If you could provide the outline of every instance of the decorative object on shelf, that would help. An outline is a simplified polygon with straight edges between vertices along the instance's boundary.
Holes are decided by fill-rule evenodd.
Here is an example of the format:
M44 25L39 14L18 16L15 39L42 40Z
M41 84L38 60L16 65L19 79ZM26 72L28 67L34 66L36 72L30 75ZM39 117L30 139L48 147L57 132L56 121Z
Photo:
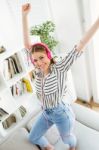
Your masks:
M22 82L25 83L27 91L29 92L33 92L32 87L29 80L25 78L24 79L23 77Z
M51 21L47 21L45 22L40 25L38 25L31 27L30 33L32 34L30 35L36 35L40 36L40 38L41 42L42 42L48 45L49 49L54 53L54 47L56 47L58 43L57 39L56 41L52 34L54 32L55 28L55 24Z
M0 46L0 54L6 51L6 48L4 46Z

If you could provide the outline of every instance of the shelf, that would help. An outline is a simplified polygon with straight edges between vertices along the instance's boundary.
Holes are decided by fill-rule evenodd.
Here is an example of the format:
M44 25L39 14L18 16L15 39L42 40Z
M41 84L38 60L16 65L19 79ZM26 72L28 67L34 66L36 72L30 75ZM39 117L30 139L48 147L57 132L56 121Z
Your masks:
M4 84L0 83L1 84L0 87L0 96L6 89L7 88L5 82Z
M4 61L4 59L5 59L11 56L15 53L19 52L20 50L21 48L22 50L22 46L21 46L18 48L19 47L15 48L15 46L11 47L13 48L6 48L7 50L3 53L0 54L0 63Z
M7 115L3 115L5 116L0 119L2 119L0 123L3 121L11 114L21 105L17 103L16 103L12 96L11 95L10 91L8 90L6 90L2 95L0 98L1 98L0 101L0 107L5 110L8 114Z
M13 110L11 107L10 112L9 114L4 116L4 117L1 118L0 123L0 124L4 121L12 114L21 106L19 105L14 105L13 108L14 106Z
M41 108L41 104L39 100L37 98L36 94L32 94L34 95L27 101L22 105L26 108L27 108L27 109L29 113L36 112L38 107L40 110Z
M3 122L7 117L8 119L9 114L7 114L2 117L0 117L0 123Z
M27 68L27 73L32 71L34 68L34 66L32 65L28 67Z
M27 102L29 103L24 103L23 107L24 106L26 108L27 112L23 118L20 118L18 122L12 124L11 127L10 126L7 130L3 128L2 132L2 136L4 136L4 137L10 134L20 127L24 125L34 116L41 111L41 108L36 97L35 98L35 94L32 98L32 101L31 99Z
M22 46L12 43L12 45L4 45L6 49L6 50L4 53L0 54L0 107L6 112L4 113L1 109L1 114L2 116L0 122L0 142L10 134L16 130L18 128L23 125L33 117L33 115L36 115L41 109L40 103L39 103L35 93L37 93L35 91L34 82L31 81L30 72L34 71L34 67L32 63L31 62L30 57L27 58L27 54L26 56L22 48ZM11 115L16 115L16 111L20 109L18 108L21 106L25 107L26 111L26 113L24 117L22 118L21 119L20 114L17 114L17 119L18 119L16 123L12 123L10 127L7 130L6 127L6 122L4 121ZM21 86L20 81L21 81L24 83L22 89ZM22 94L24 90L25 93L23 95L19 96L18 95ZM5 129L4 130L3 125L5 125ZM29 62L26 61L29 59ZM16 55L16 60L15 58ZM5 123L5 124L1 124L4 123ZM17 83L18 81L18 85ZM30 86L29 84L30 82ZM14 86L15 84L15 88ZM13 96L12 94L13 92Z
M31 100L32 96L33 98L34 92L32 93L26 92L28 93L25 93L22 95L16 98L15 99L16 103L21 104L19 105L27 103L30 98Z
M1 71L0 72L0 94L7 88L6 83L4 79Z
M8 88L9 87L10 87L15 84L21 79L25 76L26 76L26 72L21 72L23 73L15 74L14 77L7 81Z

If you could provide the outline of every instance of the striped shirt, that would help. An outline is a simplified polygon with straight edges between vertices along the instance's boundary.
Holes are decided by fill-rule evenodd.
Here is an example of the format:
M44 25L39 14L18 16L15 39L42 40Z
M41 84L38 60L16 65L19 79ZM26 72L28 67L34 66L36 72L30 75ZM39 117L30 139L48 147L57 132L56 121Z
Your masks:
M68 88L66 83L67 77L67 72L70 68L73 63L77 58L78 57L81 55L82 51L81 51L78 52L74 46L73 50L72 50L68 53L69 54L65 56L65 58L60 61L55 63L56 64L51 65L51 72L44 78L41 72L37 73L36 76L35 81L36 93L38 98L41 102L43 106L43 108L52 108L57 107L58 104L61 103L63 98L66 94Z

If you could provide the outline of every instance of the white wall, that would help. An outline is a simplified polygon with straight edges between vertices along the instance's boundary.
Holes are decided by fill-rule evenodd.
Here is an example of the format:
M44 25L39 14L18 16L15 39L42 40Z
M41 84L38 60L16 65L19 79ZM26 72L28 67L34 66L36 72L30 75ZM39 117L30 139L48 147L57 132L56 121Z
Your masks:
M38 25L43 22L50 19L50 13L48 8L48 4L46 0L16 0L12 1L14 0L7 1L9 0L4 0L8 8L7 8L9 11L10 16L12 20L11 20L13 23L14 28L17 35L17 39L19 43L23 45L22 24L22 19L21 10L22 4L27 3L27 2L31 3L31 9L30 13L28 17L29 17L28 22L29 20L29 27L36 25ZM2 7L2 3L0 2L1 3L1 7Z
M86 58L88 66L87 65L88 74L90 78L90 85L93 97L94 102L99 103L99 70L98 72L99 64L99 50L98 52L99 47L99 43L97 39L99 39L99 31L97 31L97 32L91 40L87 47L87 56ZM99 8L98 1L96 0L92 1L94 0L84 0L82 1L83 3L83 19L84 17L83 29L84 31L88 30L89 26L94 22L99 15Z
M92 85L93 91L93 97L95 102L98 103L99 103L99 39L98 41L99 37L99 30L98 30L93 39L93 50L91 54L93 54L91 58L90 59L91 64L93 61L94 65L91 69L92 75L92 81L93 87ZM90 1L90 5L91 15L90 13L91 18L91 22L94 22L95 21L98 16L99 18L99 2L96 0L93 1L93 0Z
M52 12L53 18L53 19L56 25L56 27L58 38L60 42L61 52L67 51L71 50L76 43L81 39L82 35L83 28L82 23L83 17L81 20L81 15L78 7L79 5L77 0L57 0L50 0L50 7ZM75 86L77 94L78 97L87 101L89 101L92 95L92 93L90 87L90 78L88 74L88 66L87 68L88 63L86 60L87 52L84 52L83 56L80 57L72 68L72 72Z
M9 10L5 0L1 1L0 2L0 45L3 45L8 48L12 45L13 45L13 41L15 43L17 43L16 38L16 34L13 24L12 18L11 18Z

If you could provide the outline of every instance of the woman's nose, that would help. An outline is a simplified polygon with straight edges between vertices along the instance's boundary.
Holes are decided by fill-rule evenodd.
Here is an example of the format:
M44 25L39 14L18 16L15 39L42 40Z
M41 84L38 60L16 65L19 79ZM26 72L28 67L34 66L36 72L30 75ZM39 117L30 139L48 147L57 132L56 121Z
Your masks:
M39 67L43 64L42 63L41 61L38 61L37 64Z

